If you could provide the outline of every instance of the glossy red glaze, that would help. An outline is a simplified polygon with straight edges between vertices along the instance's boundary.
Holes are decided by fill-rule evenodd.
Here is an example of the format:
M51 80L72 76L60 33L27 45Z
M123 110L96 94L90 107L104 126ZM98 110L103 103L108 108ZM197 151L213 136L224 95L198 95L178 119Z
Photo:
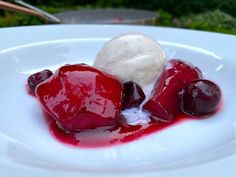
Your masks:
M57 122L51 116L46 113L44 113L48 126L53 137L57 139L60 142L64 144L76 147L85 148L93 148L106 147L115 145L119 145L124 143L128 143L141 138L149 135L153 133L156 133L163 130L167 128L188 120L195 119L196 117L189 116L185 114L181 113L175 117L174 117L173 121L169 122L157 121L152 117L150 117L153 121L147 124L139 125L128 125L123 117L121 116L114 126L101 127L101 128L86 130L74 133L72 132L66 132L58 127Z
M121 116L120 119L115 126L105 127L77 132L77 133L66 132L58 127L56 121L47 114L45 114L46 121L49 127L51 134L58 140L63 143L67 145L76 146L82 148L95 148L111 146L131 142L146 136L152 133L160 131L170 126L172 126L182 121L186 121L186 115L181 115L177 116L172 122L159 122L155 121L148 124L140 125L127 125Z
M94 148L115 145L130 142L173 125L179 122L186 120L186 117L181 110L181 100L187 99L187 106L192 101L189 97L194 89L198 93L200 98L205 98L200 101L213 101L205 95L206 87L202 90L195 84L191 87L191 83L198 83L195 80L202 78L201 70L195 67L179 60L170 60L166 68L157 82L152 93L152 97L144 106L145 109L152 113L150 123L141 125L128 125L125 120L120 114L122 97L122 89L124 94L123 99L127 96L128 107L138 106L143 98L141 90L131 83L126 84L127 88L123 90L121 82L115 77L106 73L84 64L76 65L67 65L62 67L51 77L36 87L36 95L45 111L46 121L53 136L61 142L73 146ZM218 94L217 101L222 96ZM189 89L183 91L184 87ZM210 104L204 102L200 104ZM185 95L184 99L184 93L190 93Z
M114 125L118 118L121 109L122 89L122 84L116 77L84 64L78 64L74 65L66 65L62 67L50 78L36 87L36 96L47 113L48 113L54 118L62 129L72 132L87 129L92 129L104 126Z
M180 105L180 99L179 92L184 88L191 82L194 80L202 78L202 74L200 70L192 65L187 63L180 60L173 59L168 62L168 63L165 69L159 79L156 83L150 100L144 105L144 109L145 109L150 112L154 115L159 119L163 119L163 121L172 121L174 117L180 113L181 112Z

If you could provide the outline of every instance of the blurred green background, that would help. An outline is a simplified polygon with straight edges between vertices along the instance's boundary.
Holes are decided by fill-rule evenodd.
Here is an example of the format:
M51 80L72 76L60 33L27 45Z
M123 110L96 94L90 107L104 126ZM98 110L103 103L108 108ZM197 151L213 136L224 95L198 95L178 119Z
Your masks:
M50 0L28 0L26 1L50 13L55 13L60 11L80 9L108 8L112 7L115 8L126 8L151 10L152 11L157 12L162 16L157 20L156 25L161 26L167 26L185 28L202 30L218 32L232 34L236 34L236 0L167 0L147 0L143 1L131 0L70 0L66 1ZM45 24L39 18L26 15L19 13L7 11L0 10L0 27L20 26L25 25L30 25ZM12 2L11 0L7 1Z

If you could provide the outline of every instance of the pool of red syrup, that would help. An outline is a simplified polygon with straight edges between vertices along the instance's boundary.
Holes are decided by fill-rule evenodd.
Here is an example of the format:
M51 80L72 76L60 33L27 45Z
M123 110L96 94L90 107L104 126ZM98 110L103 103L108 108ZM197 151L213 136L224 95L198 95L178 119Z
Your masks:
M159 131L176 124L188 119L186 115L182 115L177 117L171 122L160 122L162 121L151 122L147 124L139 125L128 125L122 117L116 126L99 128L96 129L72 133L67 132L59 128L55 120L46 113L44 113L45 117L51 133L56 139L65 144L75 146L87 148L94 148L111 146L131 142L140 138L155 132Z
M99 128L91 130L84 130L80 132L73 133L67 132L59 127L55 119L45 112L43 112L47 124L49 128L51 133L56 139L62 143L76 147L87 148L95 148L111 146L131 142L141 138L150 134L155 133L164 129L168 127L173 126L177 124L187 120L196 119L196 118L190 116L183 113L181 113L177 116L171 122L155 121L151 121L150 123L141 125L128 125L126 122L124 117L120 116L119 122L115 126ZM203 119L211 116L222 109L223 105L223 98L221 101L216 112L212 113L212 114L205 117L197 117L197 119ZM29 95L36 97L30 90L27 85L26 88Z
M75 147L88 148L94 148L105 147L127 143L131 142L153 133L156 133L167 128L178 124L184 121L191 120L199 120L209 118L218 112L223 108L223 98L221 100L216 111L207 116L199 117L194 117L181 113L177 116L170 122L157 121L153 121L154 119L150 117L151 121L150 123L139 125L127 125L125 118L121 115L119 120L115 126L111 127L107 127L99 128L91 130L84 130L80 132L72 133L67 132L60 128L58 126L55 120L48 114L44 111L44 116L49 128L52 135L58 140L66 145L70 145Z

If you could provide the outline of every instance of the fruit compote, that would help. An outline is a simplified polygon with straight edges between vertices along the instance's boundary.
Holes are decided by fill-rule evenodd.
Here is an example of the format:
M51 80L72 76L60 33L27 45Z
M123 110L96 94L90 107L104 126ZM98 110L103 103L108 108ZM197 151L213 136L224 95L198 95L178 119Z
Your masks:
M45 70L36 74L36 76L32 75L28 80L33 83L30 87L42 106L46 120L53 136L60 141L66 144L81 147L101 147L119 144L132 141L187 119L190 118L200 119L208 117L217 111L221 97L221 92L219 87L214 83L208 80L204 80L200 69L192 65L181 60L171 59L167 64L161 75L157 80L155 84L150 97L146 97L142 89L137 83L130 81L123 83L116 77L98 69L84 64L68 65L63 66L56 71L53 75L49 74L45 74ZM130 122L130 118L137 118L136 121ZM46 73L50 73L47 69ZM140 121L141 119L146 121Z

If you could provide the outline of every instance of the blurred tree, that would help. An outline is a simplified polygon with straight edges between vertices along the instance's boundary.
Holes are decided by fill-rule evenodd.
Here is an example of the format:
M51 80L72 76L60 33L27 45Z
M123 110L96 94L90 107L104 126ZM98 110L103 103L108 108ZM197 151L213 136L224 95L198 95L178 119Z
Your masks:
M209 10L219 9L232 15L236 17L236 0L211 0L207 1L199 0L150 0L141 1L133 0L116 0L112 1L108 0L97 0L97 4L104 7L109 7L113 6L118 7L123 7L134 8L152 10L163 9L163 10L168 12L177 17L192 13L198 13L205 12Z
M212 11L196 15L193 14L191 15L179 18L179 20L180 26L194 29L207 30L211 31L226 32L232 31L236 32L236 19L234 18L230 15L223 12L219 10L214 10L216 11Z
M207 1L201 0L144 0L138 0L140 1L134 0L67 0L69 1L63 0L24 0L34 5L44 5L57 7L70 6L80 5L81 6L89 5L101 7L121 7L134 8L152 10L154 11L158 9L163 9L163 10L168 12L177 17L182 16L187 14L196 13L206 12L206 11L210 10L221 9L220 10L228 13L236 17L236 0L211 0ZM6 0L9 1L13 2L13 0Z
M134 8L150 10L159 12L161 16L158 20L158 25L166 26L170 26L181 27L205 30L215 31L236 34L236 29L235 25L236 21L236 0L211 0L207 1L199 0L142 0L139 1L135 0L67 0L25 0L25 1L37 6L42 9L51 13L55 13L59 11L72 10L84 8L107 8L111 7L116 8ZM31 25L36 24L42 24L41 20L35 17L26 16L19 13L6 12L0 11L0 26L4 27L5 26ZM5 0L10 2L14 2L14 0Z

